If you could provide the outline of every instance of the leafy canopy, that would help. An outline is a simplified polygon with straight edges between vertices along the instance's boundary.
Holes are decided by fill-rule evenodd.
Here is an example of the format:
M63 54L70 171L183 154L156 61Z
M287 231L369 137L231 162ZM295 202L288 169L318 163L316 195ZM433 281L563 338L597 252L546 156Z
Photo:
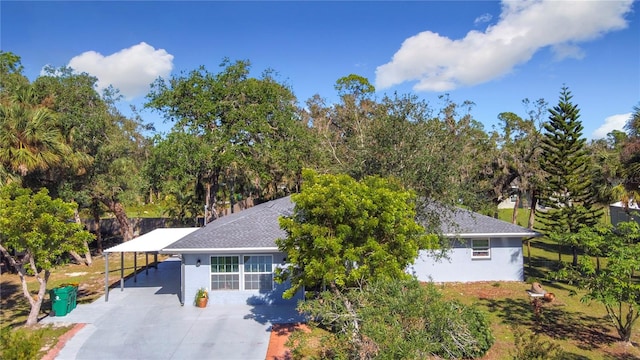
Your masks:
M278 248L287 254L290 268L278 270L277 276L280 281L291 280L292 286L284 295L290 297L303 286L329 285L340 288L355 286L377 278L402 278L408 276L404 270L418 255L418 251L436 243L437 237L426 235L423 227L415 221L415 194L407 191L395 180L376 177L366 177L359 182L347 175L319 175L309 169L303 172L303 188L301 193L291 196L295 204L293 215L280 219L280 226L288 233L286 238L277 240Z
M76 203L67 203L60 199L51 199L46 189L42 189L37 193L33 194L31 190L19 187L16 183L0 186L0 252L17 269L21 282L23 294L30 304L31 308L25 325L35 325L37 321L51 271L56 265L64 261L66 252L80 251L84 243L90 241L94 235L82 229L82 225L72 221L76 207ZM27 275L33 275L39 283L37 296L32 295L27 285Z
M584 277L581 285L588 291L582 300L599 302L605 306L609 317L617 331L621 341L629 342L634 324L640 316L640 283L633 277L640 269L640 226L634 221L619 223L614 230L605 235L608 248L608 260L606 268L602 271L596 271L590 262L582 262Z
M93 235L83 229L82 225L73 222L75 204L65 202L60 199L52 199L45 188L34 194L31 190L19 187L15 183L0 187L0 243L3 248L26 253L27 259L33 260L38 271L45 270L50 270L58 263L64 259L62 255L69 251L81 250L84 241L90 241Z

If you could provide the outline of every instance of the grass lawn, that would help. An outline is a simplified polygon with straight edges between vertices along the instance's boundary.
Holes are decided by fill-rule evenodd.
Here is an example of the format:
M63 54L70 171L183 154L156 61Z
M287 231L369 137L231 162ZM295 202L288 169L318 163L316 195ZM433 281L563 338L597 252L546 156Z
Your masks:
M566 359L601 359L640 360L640 322L636 323L633 332L631 346L618 342L617 334L603 306L597 303L584 303L580 302L582 293L569 284L544 282L546 275L557 263L557 246L544 238L531 242L531 267L527 267L527 248L524 246L526 282L499 282L449 283L437 285L446 299L456 299L465 304L479 306L488 316L496 342L483 359L490 360L511 359L514 349L514 325L530 333L540 334L541 339L559 345L566 353ZM537 317L533 311L531 300L526 292L532 281L540 281L546 290L556 295L556 300L550 303L544 303L541 314ZM563 261L571 261L569 249L563 249ZM323 333L319 330L303 336L318 337ZM303 354L314 354L314 349L304 349ZM307 343L318 344L312 338ZM575 291L577 295L570 295Z
M513 282L494 282L496 283L447 284L440 287L446 298L459 300L464 303L477 305L488 314L496 341L484 359L508 359L515 348L513 326L517 326L533 333L541 334L542 339L558 344L567 354L567 359L640 359L640 325L636 324L632 340L637 346L629 347L617 341L617 335L607 316L604 307L596 303L586 304L580 302L580 295L574 296L569 295L571 288L563 284L543 284L544 288L556 294L556 300L551 303L545 303L539 316L534 315L531 300L526 292L529 287L527 283Z

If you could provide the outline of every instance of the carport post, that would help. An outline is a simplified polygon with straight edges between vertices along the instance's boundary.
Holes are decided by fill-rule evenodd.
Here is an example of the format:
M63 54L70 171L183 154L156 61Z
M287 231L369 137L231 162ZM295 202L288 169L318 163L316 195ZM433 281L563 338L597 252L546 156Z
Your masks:
M134 283L137 283L137 252L134 252Z
M157 263L158 259L157 257L158 253L156 251L154 254L154 266L157 271L158 267L158 261Z
M124 289L124 253L122 252L120 252L121 258L121 274L120 283L121 291L125 290Z
M105 261L105 302L109 301L108 300L109 292L109 261L108 257L109 253L107 252L104 253Z
M184 301L185 295L185 271L184 254L180 254L181 270L181 278L180 283L181 287L180 288L180 298L181 306L184 306L185 300Z
M145 252L145 274L148 275L148 252Z

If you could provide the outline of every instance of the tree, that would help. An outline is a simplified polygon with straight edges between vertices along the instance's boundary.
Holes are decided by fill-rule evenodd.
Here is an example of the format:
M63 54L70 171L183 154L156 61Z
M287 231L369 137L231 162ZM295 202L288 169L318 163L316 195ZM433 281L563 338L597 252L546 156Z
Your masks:
M6 97L14 91L14 90L28 85L29 81L22 73L24 69L21 63L21 60L19 56L10 52L5 52L0 50L0 102L5 100Z
M622 181L614 190L614 197L623 202L623 205L626 207L635 202L637 203L640 197L640 108L640 104L633 107L633 113L625 125L628 135L623 144L620 155L620 160L622 167L622 173L623 177ZM616 139L618 139L622 136L617 136Z
M162 193L167 201L167 211L169 216L185 224L195 225L199 214L201 214L203 204L204 190L202 183L206 171L210 166L212 148L209 143L205 142L202 137L196 136L183 131L171 131L166 137L155 136L154 145L151 149L149 158L144 167L144 175L148 180L154 192Z
M303 172L303 187L301 193L292 195L292 199L295 203L294 213L289 217L280 219L280 225L287 233L287 237L277 240L278 248L286 253L291 267L278 271L277 278L281 281L290 280L292 286L284 293L289 298L304 286L327 285L335 292L382 277L401 278L408 277L404 270L418 255L418 251L432 246L435 236L426 235L423 228L415 220L415 194L405 190L394 180L377 177L366 177L359 182L347 175L319 175L309 169Z
M581 285L589 292L581 299L585 302L594 300L604 305L608 315L618 333L620 340L629 343L631 337L634 324L640 316L640 285L634 277L634 273L640 269L640 226L635 222L621 222L607 236L608 256L607 267L602 271L597 273L590 263L586 262L583 266L584 279Z
M53 196L76 202L82 207L98 212L101 208L100 204L113 213L119 225L125 241L132 239L134 235L122 203L127 199L135 198L139 190L138 185L142 183L139 174L147 143L141 133L145 126L138 118L127 118L117 110L116 104L120 97L116 89L110 88L106 89L101 96L95 89L97 79L85 73L79 74L65 67L59 69L47 68L44 75L34 80L33 87L40 101L57 114L57 126L76 154L81 154L77 166L64 168L59 167L41 175L33 181L37 186L46 186Z
M629 143L627 134L618 130L614 130L607 134L607 138L592 140L588 146L588 151L591 155L594 166L594 175L593 180L594 186L597 196L597 202L607 209L610 203L618 201L622 201L627 207L630 201L634 198L632 186L627 186L626 172L622 162L622 151L624 146Z
M15 184L11 184L0 187L0 251L18 271L21 281L23 294L32 306L25 325L33 325L37 323L37 318L46 292L47 282L53 268L64 261L63 254L70 251L81 250L84 243L91 239L93 235L82 229L81 225L68 220L73 218L76 205L72 203L67 203L59 199L52 200L45 188L34 194L31 190L19 187ZM34 275L40 285L36 297L29 292L26 279L28 275Z
M424 228L416 222L416 201L414 193L406 190L395 180L372 176L368 176L359 181L347 175L319 175L309 169L303 172L303 184L301 193L292 195L295 206L292 216L280 219L280 226L287 232L287 237L276 241L279 250L287 254L288 267L278 269L275 276L278 281L290 281L291 287L284 292L284 298L290 298L304 286L326 286L344 313L345 330L356 354L366 353L367 341L363 338L361 330L362 323L358 311L358 306L348 294L351 288L363 288L373 281L407 279L411 277L404 270L418 255L419 249L436 248L438 241L438 236L426 234Z
M473 103L465 101L461 104L454 103L446 96L441 97L443 104L441 111L436 115L427 102L419 99L413 95L400 95L384 96L380 102L373 98L374 89L365 78L355 75L350 75L337 80L336 87L340 100L339 104L329 105L318 94L307 101L307 110L303 112L303 118L308 121L320 144L318 152L322 154L321 161L314 164L318 168L331 173L346 173L358 179L371 175L378 175L384 177L393 176L418 194L420 198L435 200L448 204L463 202L467 206L478 208L483 206L487 185L485 170L495 147L478 121L474 120L470 113Z
M593 226L598 222L601 211L595 207L595 197L591 182L592 168L589 155L586 151L585 144L586 140L582 136L583 127L579 117L579 108L571 102L572 96L567 87L563 87L560 96L559 103L554 108L549 110L549 121L544 124L544 131L542 141L542 150L541 167L546 174L546 186L542 190L542 197L548 210L538 212L547 233L555 233L561 244L564 242L570 244L573 254L573 265L578 266L578 250L582 245L571 241L571 235L577 233L580 228Z
M198 182L204 186L204 202L209 217L216 217L216 206L228 197L232 202L235 194L246 196L258 194L267 198L273 197L281 186L287 186L292 179L296 179L302 167L299 160L304 154L305 141L304 126L297 118L294 95L289 88L275 80L272 71L265 71L260 79L249 77L250 63L246 61L231 62L226 58L221 65L222 70L214 75L203 67L173 78L167 82L160 79L153 84L146 106L162 113L167 120L174 123L173 131L186 133L199 138L198 142L208 148L208 156L199 171Z
M15 90L7 103L0 103L0 166L23 177L36 170L45 170L63 163L71 153L71 149L66 142L56 123L55 114L47 108L35 103L32 88L27 86Z
M376 102L372 99L375 89L366 78L353 74L337 79L334 87L341 101L333 107L331 123L334 132L335 146L339 148L343 163L348 166L342 170L357 179L362 179L367 173L368 161L367 148L371 145L367 142L371 137L371 131Z
M498 141L498 154L493 162L494 174L493 187L496 203L505 196L511 195L515 186L518 200L514 205L512 223L516 223L518 207L523 195L528 195L530 209L528 227L532 229L535 221L535 211L538 199L538 190L543 182L539 163L541 150L540 145L541 139L542 115L546 110L547 104L544 99L539 99L532 103L529 99L524 99L523 104L527 110L529 116L524 119L514 113L506 112L499 114L501 133L496 134Z

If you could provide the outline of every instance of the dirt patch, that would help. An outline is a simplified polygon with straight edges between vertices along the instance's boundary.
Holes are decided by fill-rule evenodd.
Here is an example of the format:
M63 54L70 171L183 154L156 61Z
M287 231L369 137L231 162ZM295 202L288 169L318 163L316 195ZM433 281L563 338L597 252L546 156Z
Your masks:
M88 274L88 272L70 272L72 273L67 273L66 276L73 277L80 276Z

